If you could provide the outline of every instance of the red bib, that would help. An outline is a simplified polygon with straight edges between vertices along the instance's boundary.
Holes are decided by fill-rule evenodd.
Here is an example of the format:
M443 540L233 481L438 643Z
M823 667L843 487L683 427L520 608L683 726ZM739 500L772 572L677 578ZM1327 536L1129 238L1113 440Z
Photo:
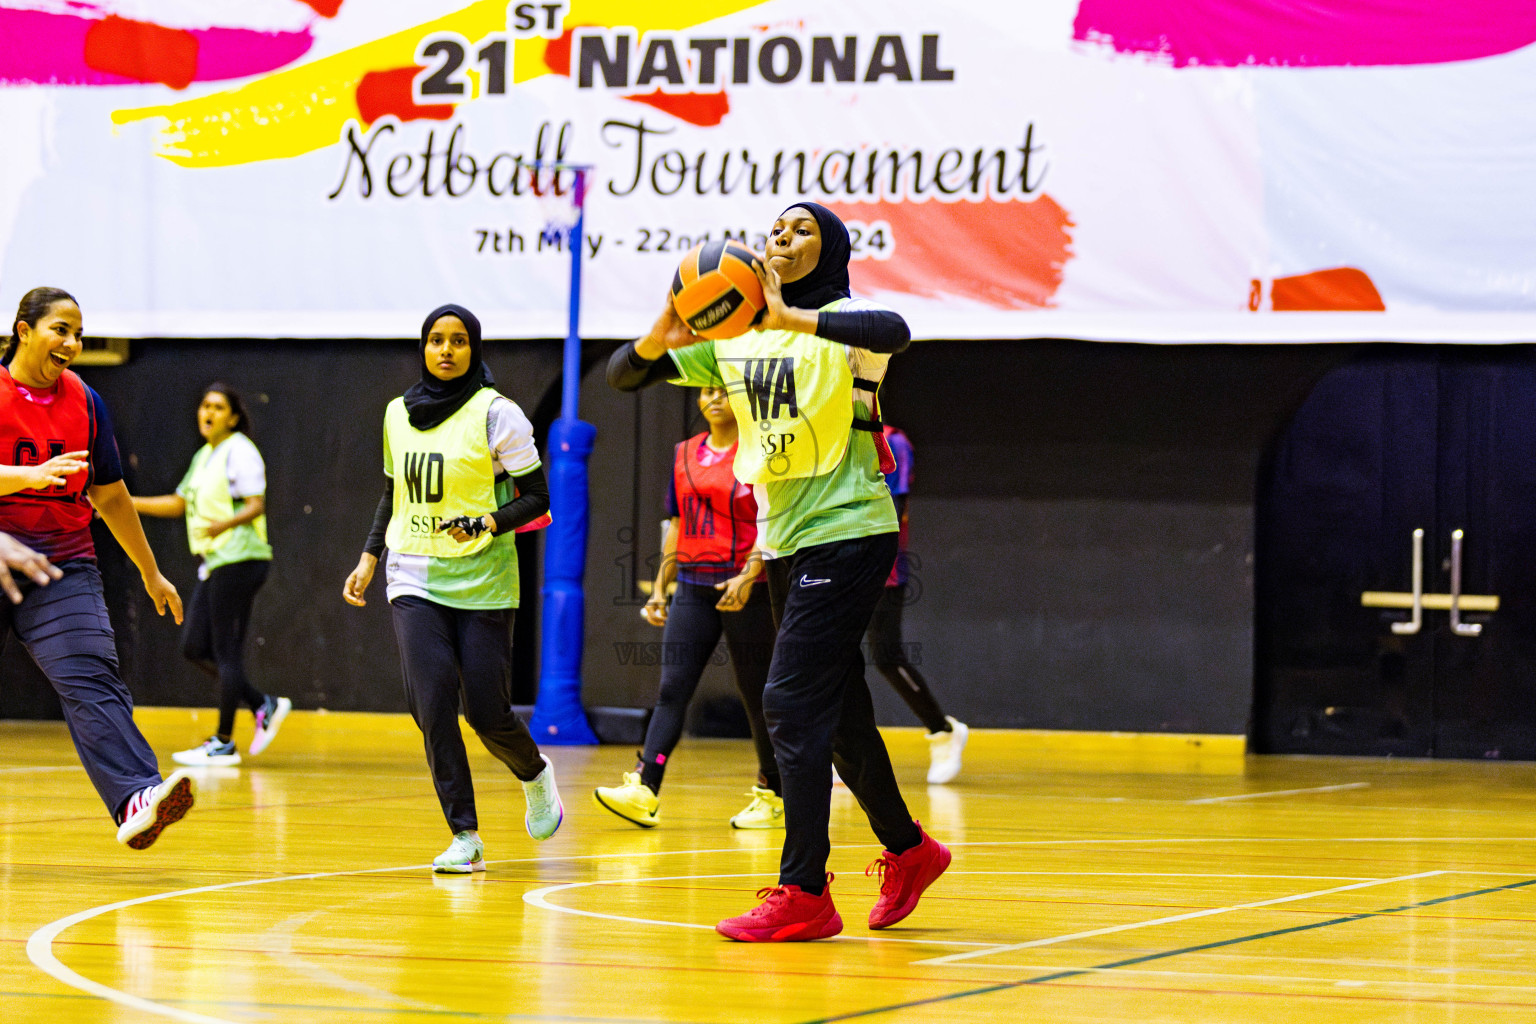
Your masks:
M733 471L735 447L717 454L707 466L700 460L700 450L709 434L702 433L677 445L674 463L674 482L680 521L677 554L680 573L687 583L698 581L687 577L712 570L710 582L716 582L721 575L733 575L745 562L757 535L757 506L750 487L737 481Z
M65 369L48 405L39 403L23 392L6 368L0 367L0 464L19 466L37 465L67 451L94 450L97 427L85 386L77 374ZM94 512L86 496L94 474L89 470L66 477L63 485L40 491L27 489L0 498L0 529L56 561L95 557L89 526Z

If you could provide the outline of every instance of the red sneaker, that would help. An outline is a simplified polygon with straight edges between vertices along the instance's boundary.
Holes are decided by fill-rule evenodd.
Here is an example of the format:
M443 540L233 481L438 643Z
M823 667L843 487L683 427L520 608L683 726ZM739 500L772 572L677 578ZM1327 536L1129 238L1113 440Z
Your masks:
M919 823L922 840L919 845L899 855L886 851L866 868L866 875L878 874L882 876L881 896L870 912L868 925L872 929L881 929L897 923L909 915L915 908L922 894L948 867L952 858L950 850L922 831Z
M764 902L745 914L718 922L716 931L732 940L752 942L810 941L835 936L842 930L842 921L830 897L830 884L834 876L827 873L827 886L819 897L806 893L799 886L783 885L762 888L756 895Z

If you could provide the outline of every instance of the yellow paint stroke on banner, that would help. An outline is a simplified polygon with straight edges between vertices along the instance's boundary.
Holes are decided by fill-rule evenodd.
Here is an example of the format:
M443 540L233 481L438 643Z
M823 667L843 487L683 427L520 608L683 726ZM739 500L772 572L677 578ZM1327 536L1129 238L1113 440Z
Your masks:
M241 87L177 103L115 111L111 119L118 125L156 118L163 119L156 154L185 167L216 167L299 156L337 143L348 121L362 121L356 99L357 86L366 73L411 66L421 38L436 32L457 32L472 42L507 28L507 0L480 0L466 8L412 28L294 68L276 72ZM573 0L565 16L565 25L631 26L640 31L679 30L759 5L766 0L659 0L642 8L630 0ZM549 73L543 62L545 39L516 41L513 82L523 82ZM476 95L481 91L480 74L467 74Z
M680 30L763 4L768 0L657 0L643 9L632 0L574 0L563 22L568 29L587 25L632 27L641 32ZM550 73L543 58L549 41L543 38L516 39L514 50L513 81L518 84Z

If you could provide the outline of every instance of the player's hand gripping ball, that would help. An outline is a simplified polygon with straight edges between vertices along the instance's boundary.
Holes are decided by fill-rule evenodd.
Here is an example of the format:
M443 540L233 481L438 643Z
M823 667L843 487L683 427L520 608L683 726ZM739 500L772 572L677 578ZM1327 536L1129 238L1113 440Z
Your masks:
M740 243L720 240L700 243L686 254L674 276L671 292L673 306L679 316L696 334L709 339L727 339L742 335L758 320L766 305L762 288L753 268L761 262L757 255Z

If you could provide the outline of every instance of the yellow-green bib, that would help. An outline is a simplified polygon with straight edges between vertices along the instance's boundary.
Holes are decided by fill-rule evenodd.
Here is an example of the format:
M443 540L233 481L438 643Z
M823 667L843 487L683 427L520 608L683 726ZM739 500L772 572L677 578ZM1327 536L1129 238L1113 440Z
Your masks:
M443 521L460 515L481 516L496 508L495 468L487 437L487 418L490 405L499 394L491 388L482 388L447 420L429 430L418 430L410 425L403 398L397 398L387 406L384 423L384 442L394 474L394 496L392 514L386 535L387 546L397 552L448 558L464 557L484 551L496 539L488 531L463 544L439 529Z
M209 569L245 560L270 560L273 552L268 542L266 518L264 514L245 524L228 529L211 538L202 532L211 522L228 520L236 514L235 500L230 492L228 461L237 439L230 437L216 448L205 445L195 456L180 492L186 503L185 516L190 550L195 555L202 556Z
M756 484L826 475L840 464L848 448L853 417L853 378L845 346L801 332L779 330L748 333L737 338L715 342L715 359L741 434L734 466L736 478L745 483ZM823 308L835 312L847 300L839 300Z

